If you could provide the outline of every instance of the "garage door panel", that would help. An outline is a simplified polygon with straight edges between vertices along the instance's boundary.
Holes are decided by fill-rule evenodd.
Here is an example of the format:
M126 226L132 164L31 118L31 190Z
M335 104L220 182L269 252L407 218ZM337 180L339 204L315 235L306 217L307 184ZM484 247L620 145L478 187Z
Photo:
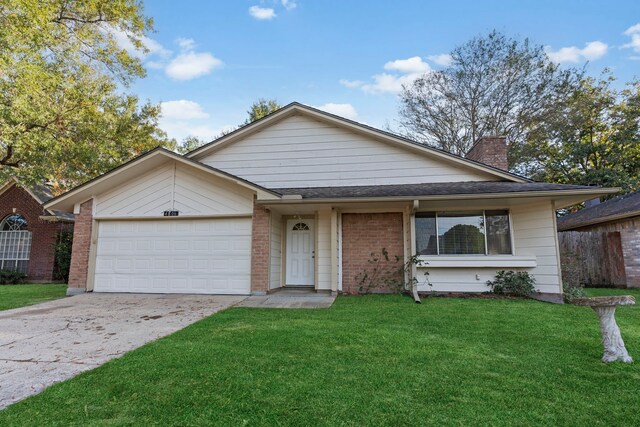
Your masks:
M96 269L94 287L95 292L133 292L235 294L248 294L250 290L250 258L251 220L247 218L205 220L107 221L99 223L99 241L97 246Z
M160 272L165 273L169 272L170 268L170 262L169 258L158 257L154 257L153 262L154 270L158 273Z

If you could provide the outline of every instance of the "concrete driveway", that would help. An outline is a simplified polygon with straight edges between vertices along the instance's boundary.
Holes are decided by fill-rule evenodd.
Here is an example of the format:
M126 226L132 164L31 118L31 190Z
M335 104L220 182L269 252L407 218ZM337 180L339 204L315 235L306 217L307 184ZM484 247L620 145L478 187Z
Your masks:
M0 312L0 410L12 403L37 393L49 386L96 367L144 344L177 331L203 318L240 302L246 298L238 296L176 295L100 294L90 293L44 303L33 306Z

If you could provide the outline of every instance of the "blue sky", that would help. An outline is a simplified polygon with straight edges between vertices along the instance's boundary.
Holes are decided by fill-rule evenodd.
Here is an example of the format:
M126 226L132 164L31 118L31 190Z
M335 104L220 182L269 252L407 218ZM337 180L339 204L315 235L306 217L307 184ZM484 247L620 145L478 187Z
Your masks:
M443 66L450 50L474 36L496 29L512 36L528 37L537 43L547 46L552 58L568 66L581 66L588 61L587 71L595 75L608 66L622 83L640 75L640 1L475 1L245 0L184 1L146 0L144 13L154 18L156 31L145 41L151 52L142 58L149 75L130 86L131 91L155 103L162 102L163 114L161 125L171 136L180 140L190 134L209 140L221 130L244 122L247 108L258 98L275 98L282 104L296 101L321 108L376 127L395 126L398 106L397 93L401 83L410 81L423 72Z

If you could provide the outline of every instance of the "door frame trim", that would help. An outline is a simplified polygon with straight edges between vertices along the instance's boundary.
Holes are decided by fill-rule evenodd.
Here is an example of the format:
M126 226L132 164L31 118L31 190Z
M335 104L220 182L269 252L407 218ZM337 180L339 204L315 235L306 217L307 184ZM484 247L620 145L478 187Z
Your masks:
M318 221L317 214L308 214L304 215L281 215L282 225L282 246L281 269L281 288L286 288L287 258L288 229L287 224L288 220L294 219L309 220L314 220L314 229L313 233L314 239L314 253L313 264L314 266L313 285L304 286L310 288L317 289L318 280L317 279L318 270L317 261L318 260L317 253L318 231ZM289 287L297 287L297 285L289 285Z

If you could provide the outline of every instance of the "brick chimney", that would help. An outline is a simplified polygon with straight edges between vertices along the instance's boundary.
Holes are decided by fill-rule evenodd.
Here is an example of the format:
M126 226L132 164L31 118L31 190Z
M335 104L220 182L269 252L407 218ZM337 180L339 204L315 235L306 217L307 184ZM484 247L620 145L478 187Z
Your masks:
M466 155L466 158L472 160L506 171L508 170L507 149L506 137L500 136L485 136L478 139Z

